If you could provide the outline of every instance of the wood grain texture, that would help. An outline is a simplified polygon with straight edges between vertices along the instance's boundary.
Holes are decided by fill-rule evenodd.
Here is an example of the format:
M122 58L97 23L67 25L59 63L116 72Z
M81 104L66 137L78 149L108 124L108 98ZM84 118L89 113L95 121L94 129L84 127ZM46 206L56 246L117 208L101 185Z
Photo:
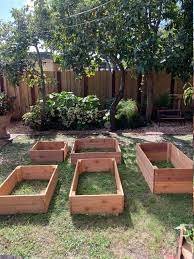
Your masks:
M79 139L75 141L71 154L71 163L75 166L78 160L78 159L97 158L115 158L115 159L118 165L119 164L121 163L121 150L119 144L117 140L112 138L97 138L93 139L87 138L82 138L84 139ZM91 148L95 148L96 150L96 152L84 152L78 153L79 150L84 149L88 149ZM98 152L98 149L115 149L115 151L113 152Z
M136 151L137 149L137 162L142 173L152 192L155 193L193 193L192 182L192 160L190 159L181 151L171 143L146 143L142 144L137 144ZM154 160L165 161L170 161L176 168L170 168L160 169L152 165L151 161L156 161Z
M151 163L147 156L146 155L143 151L140 144L137 144L136 147L136 157L137 163L151 191L153 192L153 191L154 185L153 187L154 181L154 168Z
M38 142L33 146L29 152L32 162L37 162L35 163L44 162L63 162L66 158L68 151L68 147L67 143L60 141L49 141L51 142L45 141L41 141L39 142Z
M23 166L17 167L3 183L0 187L0 215L16 214L27 213L46 213L47 211L52 197L57 183L58 177L58 166L53 165L51 166ZM49 180L48 185L44 193L32 195L12 195L11 193L17 183L25 180ZM17 177L19 173L19 178Z
M75 171L73 179L69 196L71 214L114 214L118 215L118 214L123 212L124 208L124 195L122 185L120 179L119 173L117 167L116 160L107 158L101 159L102 158L96 159L88 159L78 160ZM117 190L117 194L112 194L90 195L77 195L76 193L79 179L79 175L85 172L95 172L106 171L109 170L113 173L115 180Z

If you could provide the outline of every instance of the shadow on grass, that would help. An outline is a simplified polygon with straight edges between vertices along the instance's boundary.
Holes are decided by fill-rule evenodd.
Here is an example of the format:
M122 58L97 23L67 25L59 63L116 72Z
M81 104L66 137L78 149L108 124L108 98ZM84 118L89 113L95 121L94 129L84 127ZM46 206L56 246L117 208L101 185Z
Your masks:
M125 165L126 163L126 168L123 167L123 165L119 168L121 176L123 181L123 185L125 192L126 196L129 195L129 204L140 203L147 212L148 213L152 213L156 217L168 227L174 228L182 223L192 223L192 194L162 194L160 195L152 194L148 187L143 176L135 162L136 158L134 149L136 144L143 142L141 138L131 139L133 138L120 136L122 142L124 138L126 144L127 140L129 144L122 149L124 160ZM177 139L176 137L168 136L164 136L164 141L170 141L176 145L184 152L188 155L192 153L192 146L189 146L190 140L185 140ZM128 170L130 177L125 176ZM133 213L133 209L131 208L130 212Z
M119 168L120 175L125 195L125 208L124 213L118 216L95 216L79 215L69 216L69 206L68 202L69 198L69 192L74 172L75 167L71 166L69 159L64 162L59 164L59 180L47 214L30 214L24 215L2 216L0 218L0 226L10 226L25 225L29 224L34 226L38 225L47 226L51 218L56 221L60 218L64 221L64 228L65 226L65 220L70 220L75 228L80 229L104 229L121 227L122 229L133 228L133 220L134 215L140 213L142 217L146 217L146 214L152 214L168 228L173 228L182 223L190 223L192 219L192 199L191 195L158 195L152 194L139 169L136 163L136 158L135 147L136 143L144 142L145 140L138 138L127 137L120 134L117 137L121 145L123 157L123 161ZM7 175L19 164L31 164L28 154L28 150L33 143L28 141L25 143L16 142L18 143L9 144L1 153L5 159L9 158L9 163L7 164L0 165L3 177ZM164 140L174 142L176 145L178 142L180 148L184 146L187 154L188 153L192 152L192 147L188 146L188 141L177 139L171 136L163 136ZM53 139L53 135L43 137L29 138L34 142L40 139L45 139L49 140Z

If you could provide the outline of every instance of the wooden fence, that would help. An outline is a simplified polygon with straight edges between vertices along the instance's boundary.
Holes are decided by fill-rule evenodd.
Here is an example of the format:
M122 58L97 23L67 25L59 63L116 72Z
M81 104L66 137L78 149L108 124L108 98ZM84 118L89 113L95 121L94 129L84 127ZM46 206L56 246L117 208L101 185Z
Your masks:
M70 70L68 70L61 72L48 72L57 82L57 86L53 87L47 87L47 93L57 92L64 91L70 91L79 96L85 96L89 94L93 95L97 95L100 99L102 103L107 100L113 97L118 93L120 84L120 78L121 76L120 71L111 72L109 71L100 71L96 72L95 76L88 78L84 78L81 80L76 80L74 72ZM21 118L21 116L29 110L31 105L35 104L35 103L39 96L39 91L38 87L31 88L27 86L23 81L20 86L21 87L13 88L5 79L5 90L9 96L16 96L15 105L15 109L14 118ZM163 72L154 75L154 97L158 96L160 94L170 90L171 80L171 76ZM131 98L135 100L137 99L137 97L140 85L138 85L138 80L133 77L129 70L126 73L126 83L125 98ZM182 94L182 83L176 79L175 84L175 93Z

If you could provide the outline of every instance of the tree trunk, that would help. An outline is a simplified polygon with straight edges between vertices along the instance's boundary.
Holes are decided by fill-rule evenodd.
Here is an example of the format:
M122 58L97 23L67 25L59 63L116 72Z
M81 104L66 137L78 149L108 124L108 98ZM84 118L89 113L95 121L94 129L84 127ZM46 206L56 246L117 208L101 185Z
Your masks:
M116 110L117 106L121 100L122 100L124 96L125 84L125 72L124 68L121 68L121 79L119 92L118 94L115 98L111 106L110 111L110 116L111 130L116 130L116 118L115 120Z
M147 122L150 122L151 120L153 108L153 72L152 70L149 74L148 72L147 79L147 96L146 111L146 118Z
M38 58L38 62L40 70L40 90L41 96L43 103L42 101L41 114L41 119L42 125L44 128L46 121L46 86L45 82L43 66L41 57L38 46L36 45L35 47L37 52Z

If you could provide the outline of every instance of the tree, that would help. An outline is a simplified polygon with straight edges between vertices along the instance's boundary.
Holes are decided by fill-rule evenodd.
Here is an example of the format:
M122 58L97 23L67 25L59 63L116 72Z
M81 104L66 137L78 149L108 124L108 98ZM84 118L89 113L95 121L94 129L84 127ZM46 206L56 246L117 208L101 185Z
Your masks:
M146 118L150 122L153 105L153 73L164 68L165 51L164 50L164 36L168 27L166 26L177 13L177 1L173 0L149 0L143 1L129 0L109 1L107 5L102 1L64 1L60 0L52 2L50 10L55 30L48 44L57 54L57 58L63 66L71 68L77 73L81 75L93 73L103 60L108 61L113 66L119 67L121 74L121 82L119 91L113 102L110 110L111 124L111 128L115 130L115 115L117 106L120 100L124 97L125 85L125 69L137 67L138 73L144 74L147 85L147 99ZM92 12L84 12L84 10L88 10L94 8ZM82 12L82 15L77 16L74 14ZM101 9L92 7L100 5Z
M15 21L7 23L1 25L0 36L1 41L0 48L0 68L3 73L12 84L14 86L19 86L22 79L23 80L27 80L30 85L35 83L39 85L42 100L41 113L42 126L45 127L46 115L46 76L43 69L43 64L41 55L40 51L42 36L42 32L38 23L39 21L35 15L33 15L26 7L19 10L15 9L12 10L12 16ZM35 47L36 54L33 54L29 51L31 47Z
M176 13L177 7L177 1L171 0L146 0L144 1L138 0L133 2L130 11L132 23L133 31L134 32L133 37L135 41L135 50L134 57L135 61L138 71L144 75L145 81L147 88L146 116L146 120L150 122L153 108L153 89L154 91L153 73L162 69L164 69L165 52L164 51L164 36L168 28L167 25L168 23Z
M124 97L125 83L125 70L129 67L133 67L133 40L131 37L131 33L130 26L126 26L126 20L128 13L129 1L125 1L121 0L117 1L111 1L107 4L102 4L105 2L97 1L78 1L61 0L57 1L52 1L49 8L52 19L52 25L55 29L47 39L47 44L56 54L56 61L57 59L64 68L72 68L77 74L81 76L94 74L97 68L101 65L103 61L108 61L112 66L117 66L121 72L121 82L119 91L114 100L111 106L110 112L111 124L111 128L115 130L115 120L116 108L120 100ZM84 13L76 17L75 13L84 12ZM84 10L94 9L90 12L85 12ZM100 6L98 9L93 6Z
M176 77L180 78L185 84L190 79L191 79L193 71L192 65L193 51L193 29L192 25L193 19L193 15L192 0L182 0L184 1L179 1L179 5L177 5L177 14L173 16L171 21L168 25L168 32L165 38L165 52L166 60L165 64L167 72L171 74L173 79Z

